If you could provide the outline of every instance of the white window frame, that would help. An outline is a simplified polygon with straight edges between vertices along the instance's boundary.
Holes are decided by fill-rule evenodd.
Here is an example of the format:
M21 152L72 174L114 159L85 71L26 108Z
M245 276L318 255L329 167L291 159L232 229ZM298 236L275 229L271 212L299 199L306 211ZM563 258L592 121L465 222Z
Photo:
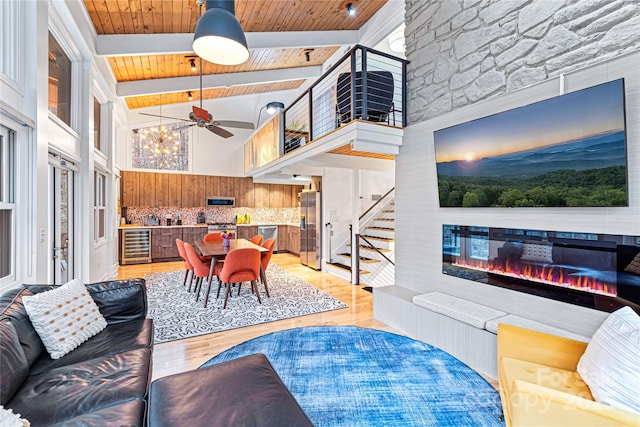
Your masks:
M95 243L100 243L106 240L107 223L106 214L106 203L107 197L106 193L107 189L106 180L107 179L106 174L96 169L94 172L94 239ZM101 216L102 218L102 222L100 222ZM102 223L102 230L100 225Z
M10 283L15 282L16 278L16 203L15 199L16 193L16 151L15 134L5 127L0 126L0 174L2 174L0 181L0 210L11 212L11 222L10 229L11 239L9 243L10 252L8 255L3 252L2 257L9 257L9 274L0 278L0 289Z

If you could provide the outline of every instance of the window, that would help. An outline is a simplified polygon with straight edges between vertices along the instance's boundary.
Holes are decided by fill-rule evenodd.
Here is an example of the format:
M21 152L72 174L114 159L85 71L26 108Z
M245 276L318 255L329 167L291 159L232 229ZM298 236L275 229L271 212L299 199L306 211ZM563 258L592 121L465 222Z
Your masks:
M183 123L173 123L165 125L160 124L160 126L135 129L133 131L132 156L132 168L149 169L188 171L188 130Z
M94 97L94 145L95 149L99 151L104 153L104 150L102 146L101 133L101 105L97 98Z
M105 220L106 204L106 179L105 175L99 172L95 172L94 175L95 194L94 213L94 234L96 242L105 239L106 233L106 224Z
M50 32L49 35L49 78L48 105L49 111L55 115L66 124L71 126L71 93L72 63L68 56L65 54L60 45Z
M15 230L16 226L15 221L15 177L16 173L15 168L15 134L4 127L0 127L0 255L0 284L7 283L15 279Z

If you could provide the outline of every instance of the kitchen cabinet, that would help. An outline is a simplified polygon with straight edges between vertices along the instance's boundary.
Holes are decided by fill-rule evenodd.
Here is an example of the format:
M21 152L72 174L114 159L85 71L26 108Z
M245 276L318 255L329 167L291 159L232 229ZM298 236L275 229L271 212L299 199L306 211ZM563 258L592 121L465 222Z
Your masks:
M153 262L180 259L180 256L176 244L176 239L180 239L183 240L183 231L181 227L163 228L151 228L152 236L151 234L152 251L151 253Z
M201 207L205 205L206 179L205 175L181 175L182 205L182 207L188 208L191 207Z
M285 185L281 184L269 184L269 208L281 208L285 207L284 204L284 196L283 194Z
M169 206L169 185L168 174L162 173L155 173L155 207L164 207Z
M139 199L139 172L121 171L121 206L125 207L134 206L140 206Z
M220 196L220 181L219 176L206 176L206 187L205 191L206 193L205 197L211 197Z
M242 207L253 208L255 207L254 188L254 184L252 178L238 178L236 182L235 189L235 203L236 207Z
M277 247L278 252L284 252L289 250L289 233L288 226L286 225L279 225L278 228L278 249Z
M146 207L156 207L156 184L155 173L143 172L139 174L139 206Z
M168 203L167 207L182 207L182 189L181 174L168 174L168 197L167 195Z
M233 197L235 197L235 184L236 178L232 177L220 176L219 179L219 194L212 194L209 196Z
M288 251L297 255L299 255L300 251L300 226L294 226L288 225Z
M265 208L269 207L269 184L254 184L254 192L255 208Z
M199 240L203 240L204 236L206 235L208 231L207 227L202 226L198 227L186 227L182 228L183 236L182 240L193 245Z
M238 238L243 238L248 240L252 238L254 236L258 234L257 231L257 226L238 226L237 228L237 232Z

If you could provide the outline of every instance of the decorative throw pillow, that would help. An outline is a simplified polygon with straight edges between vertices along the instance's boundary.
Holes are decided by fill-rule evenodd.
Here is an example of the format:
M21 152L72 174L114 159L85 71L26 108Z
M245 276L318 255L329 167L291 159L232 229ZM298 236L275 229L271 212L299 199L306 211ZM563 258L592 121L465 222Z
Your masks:
M553 247L551 245L529 244L525 243L523 246L523 250L521 259L536 262L553 263L552 255L552 251Z
M599 328L590 341L577 366L577 371L590 389L596 401L624 410L640 413L640 317L629 307L624 307L612 313Z
M29 427L30 425L29 421L20 417L20 414L13 413L11 409L7 409L0 405L0 427Z
M77 278L57 288L31 296L23 296L23 304L35 329L52 359L57 359L72 351L81 344L104 329L107 324L86 287Z
M640 253L634 257L634 258L624 269L625 273L626 272L637 274L640 274Z

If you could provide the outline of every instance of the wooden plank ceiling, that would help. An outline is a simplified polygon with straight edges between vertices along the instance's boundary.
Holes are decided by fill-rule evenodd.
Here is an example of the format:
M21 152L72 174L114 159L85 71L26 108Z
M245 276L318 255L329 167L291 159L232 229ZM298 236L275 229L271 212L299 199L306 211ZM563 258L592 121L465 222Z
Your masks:
M236 0L236 15L245 32L322 31L347 30L357 30L373 16L388 0ZM176 33L193 33L202 11L194 0L83 0L98 35L124 35ZM250 58L246 63L236 66L221 66L203 61L203 75L292 68L322 65L340 46L330 46L312 49L307 62L304 48L250 49ZM178 54L172 53L163 55L129 56L113 56L107 58L117 82L129 82L153 79L183 77L198 75L192 71L187 57L193 53ZM304 81L298 80L226 88L204 89L202 98L207 99L298 88ZM149 95L134 96L126 98L127 105L132 109L187 101L187 91ZM357 10L356 17L350 17L346 12L346 3L352 3ZM193 90L193 99L198 99L198 90Z

